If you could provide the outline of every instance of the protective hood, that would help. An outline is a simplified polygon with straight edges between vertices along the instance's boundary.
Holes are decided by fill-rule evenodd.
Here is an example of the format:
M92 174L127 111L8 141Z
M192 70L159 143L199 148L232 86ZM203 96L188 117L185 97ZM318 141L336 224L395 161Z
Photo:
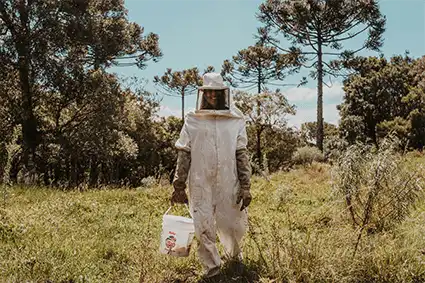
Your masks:
M229 87L224 84L223 79L220 74L216 73L208 73L203 76L203 85L198 88L196 110L188 114L198 116L224 116L228 117L244 119L243 113L234 105ZM211 100L210 94L212 93L214 98Z

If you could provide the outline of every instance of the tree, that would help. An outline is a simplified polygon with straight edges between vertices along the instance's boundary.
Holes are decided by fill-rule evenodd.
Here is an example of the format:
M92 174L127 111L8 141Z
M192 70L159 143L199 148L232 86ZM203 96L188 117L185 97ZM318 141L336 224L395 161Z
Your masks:
M323 150L323 137L324 133L323 122L323 79L326 74L337 76L339 68L338 64L326 61L326 57L337 56L344 58L350 58L363 49L378 51L383 43L382 35L385 30L385 18L381 14L376 0L301 0L297 1L287 0L268 0L259 7L258 19L266 26L259 29L260 37L277 47L280 51L296 53L302 55L303 66L307 68L315 68L310 77L317 80L317 139L316 144L320 150ZM355 50L343 50L343 43L368 31L367 37L362 46ZM279 45L279 39L277 35L283 35L293 46L289 48L285 48ZM272 37L271 32L276 32L276 36ZM309 60L312 64L306 65Z
M241 91L235 91L234 100L236 105L248 118L248 123L255 128L256 147L257 161L260 161L263 155L262 148L257 146L261 143L262 136L265 130L269 129L269 131L275 129L286 129L287 119L287 115L295 115L296 111L295 106L290 104L282 93L278 90L271 92L266 89L265 91L259 94L254 94L254 95ZM260 167L263 163L259 163Z
M307 144L308 144L312 141L316 141L317 129L317 122L306 122L301 125L301 137L303 141ZM335 125L330 123L324 122L324 140L325 140L330 137L338 136L338 127Z
M40 119L40 130L43 134L43 139L37 150L38 160L38 174L36 181L42 181L47 185L77 186L81 184L86 184L93 188L99 184L110 185L139 185L142 179L157 172L160 167L156 149L155 123L152 119L158 105L156 98L140 88L140 84L137 80L127 86L114 75L108 74L103 69L88 71L80 80L73 82L77 90L86 90L81 93L75 93L76 98L70 101L64 100L60 92L47 92L40 96L40 102L36 114ZM16 182L17 178L15 167L11 178ZM69 81L64 81L64 86L68 85Z
M231 60L225 60L223 64L221 73L223 77L235 87L249 88L255 88L258 94L265 92L268 85L275 85L284 80L287 75L296 72L299 66L298 57L296 54L282 54L274 47L268 46L264 41L260 40L255 45L239 51ZM261 142L261 134L263 130L260 127L256 129L256 157L259 164L262 165ZM261 100L256 101L256 116L261 117ZM256 98L262 98L257 94ZM280 83L281 87L285 84Z
M180 71L175 71L173 72L171 68L167 69L165 73L161 77L157 76L154 77L154 83L165 91L165 95L181 97L182 107L182 119L184 122L184 100L185 96L191 95L197 90L198 86L202 86L202 73L201 75L197 67ZM210 65L203 73L213 72L214 68Z
M403 98L403 102L407 104L408 112L409 110L408 118L410 121L411 128L410 139L410 146L422 150L425 145L425 56L415 60L414 64L410 70L410 73L413 77L413 85L408 96Z
M257 93L261 93L269 85L276 85L282 86L286 85L277 81L282 81L290 74L296 72L299 66L299 63L297 54L285 54L279 53L278 49L272 46L268 46L262 39L253 46L249 46L248 48L238 51L237 55L233 56L231 60L225 60L222 66L221 74L232 86L246 88L255 88Z
M403 103L403 98L407 96L413 83L413 76L410 70L413 62L410 57L395 56L389 61L384 58L368 57L358 57L348 61L344 66L354 71L344 82L344 92L343 103L338 108L341 118L340 130L343 137L352 143L358 140L365 142L368 140L378 146L378 126L385 121L391 121L398 117L406 118L408 114L407 104ZM388 128L389 124L386 124L383 129Z
M299 132L293 128L289 127L267 127L262 134L263 139L262 148L262 152L266 160L263 161L264 165L264 170L268 170L269 172L273 172L287 168L291 167L291 160L293 155L297 149L300 145L300 141ZM256 135L255 130L252 125L248 125L248 137L250 140L255 138ZM256 148L251 145L250 148Z
M117 58L127 54L135 57L138 66L144 67L147 61L159 59L161 55L158 45L158 37L151 33L146 37L142 36L143 29L139 26L128 21L123 1L78 1L74 0L58 1L49 1L37 0L31 1L9 0L0 2L0 40L3 44L0 48L0 67L9 68L18 73L20 90L19 104L21 110L17 119L22 126L23 150L23 164L33 168L38 145L42 142L41 122L35 111L39 105L44 91L54 91L58 89L62 78L77 76L73 79L79 79L87 68L91 66L97 69L103 66L107 67ZM65 105L74 99L73 93L61 93L62 96L71 96L64 99ZM79 89L80 94L85 90Z
M172 116L166 118L161 116L161 120L155 122L155 139L156 143L155 147L160 161L159 167L158 174L169 174L169 180L171 184L174 176L175 166L177 159L177 153L175 149L175 143L179 137L183 125L183 121L179 118Z

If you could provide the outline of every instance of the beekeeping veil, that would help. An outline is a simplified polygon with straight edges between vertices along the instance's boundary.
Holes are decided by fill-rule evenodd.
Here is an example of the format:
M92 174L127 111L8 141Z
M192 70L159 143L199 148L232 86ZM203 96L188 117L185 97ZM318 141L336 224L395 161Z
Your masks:
M233 103L229 87L225 85L223 79L221 75L217 73L206 73L203 77L203 85L198 88L198 92L197 99L196 109L195 113L198 115L209 115L230 116L234 117L243 118L243 115L240 110L235 107Z

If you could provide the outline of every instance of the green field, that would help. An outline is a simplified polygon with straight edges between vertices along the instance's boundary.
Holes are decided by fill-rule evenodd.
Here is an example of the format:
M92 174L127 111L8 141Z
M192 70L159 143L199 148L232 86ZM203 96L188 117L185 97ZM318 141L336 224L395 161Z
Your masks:
M92 191L65 191L43 188L10 188L2 193L0 232L0 282L200 282L201 267L196 256L196 241L189 258L175 258L159 254L158 250L162 216L168 207L168 200L172 187L159 185L151 188L98 190ZM420 203L406 220L390 231L364 235L354 258L353 253L358 234L350 223L343 197L332 188L329 165L314 164L310 167L272 175L270 181L257 177L253 178L253 192L254 200L250 209L250 231L246 235L244 248L246 269L241 273L236 273L231 267L225 266L219 282L425 282L425 204ZM185 213L184 206L173 210L177 213Z

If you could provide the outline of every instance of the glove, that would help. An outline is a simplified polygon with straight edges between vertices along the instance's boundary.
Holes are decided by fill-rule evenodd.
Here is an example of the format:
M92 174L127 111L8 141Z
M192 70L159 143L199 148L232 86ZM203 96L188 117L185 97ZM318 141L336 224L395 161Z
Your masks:
M249 188L244 188L246 189L240 188L239 192L238 193L237 202L235 203L240 204L242 200L242 207L241 205L240 211L242 211L247 207L250 205L252 198Z
M188 204L188 198L186 192L183 190L178 191L174 190L171 199L171 205L178 204Z

